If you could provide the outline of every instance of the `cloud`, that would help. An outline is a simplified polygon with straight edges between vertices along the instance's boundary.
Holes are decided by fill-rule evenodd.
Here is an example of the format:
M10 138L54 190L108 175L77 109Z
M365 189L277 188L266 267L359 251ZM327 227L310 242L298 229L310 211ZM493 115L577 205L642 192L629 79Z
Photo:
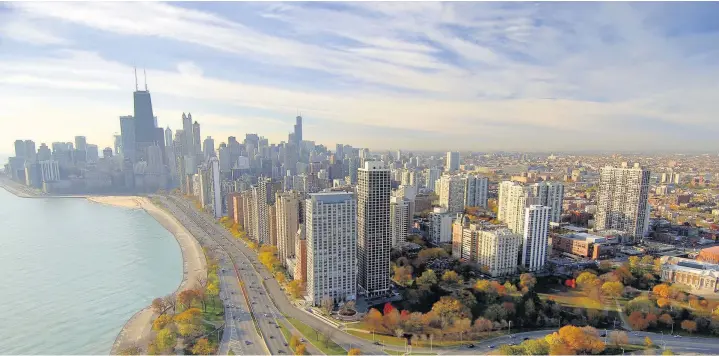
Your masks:
M671 27L685 30L670 36L662 24L677 20L662 14L677 13L673 6L605 3L570 4L552 3L263 3L222 5L217 4L115 3L9 3L18 24L28 24L30 17L51 25L58 23L95 34L94 42L71 38L77 49L0 57L0 94L10 98L18 88L31 88L36 91L65 89L81 95L102 97L112 108L118 105L111 98L132 89L132 64L101 44L102 36L146 46L158 46L156 64L147 66L154 103L162 106L159 112L182 112L190 99L206 109L208 130L230 130L237 117L237 130L254 129L262 133L263 123L278 139L284 139L283 118L291 118L298 109L311 119L356 133L318 133L318 141L330 143L334 140L371 140L376 147L390 148L401 142L389 134L411 129L422 139L400 141L415 148L510 149L514 147L601 147L611 141L613 146L665 146L661 141L681 142L684 135L714 130L719 110L718 64L710 59L719 51L719 29L694 25L692 32L673 22ZM636 139L646 133L639 124L616 127L618 121L646 124L653 120L670 129L652 131L652 139ZM264 82L249 78L257 72L274 79ZM436 132L437 141L425 138L420 132ZM714 143L697 141L686 144L700 146ZM376 132L369 138L358 135L369 131Z

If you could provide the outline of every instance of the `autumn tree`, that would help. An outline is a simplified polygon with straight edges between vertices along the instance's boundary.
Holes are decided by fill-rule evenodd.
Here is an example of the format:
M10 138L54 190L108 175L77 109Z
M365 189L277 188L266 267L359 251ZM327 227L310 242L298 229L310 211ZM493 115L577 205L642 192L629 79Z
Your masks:
M623 331L612 331L609 335L610 340L617 346L624 344L628 344L629 343L629 339L627 333Z
M680 325L682 329L690 333L690 334L697 330L697 324L695 321L691 320L683 320Z
M174 320L177 326L178 333L184 337L197 334L197 333L201 332L201 328L202 318L201 311L197 308L191 308L175 316Z
M583 272L576 278L576 282L579 287L583 289L594 285L594 283L597 279L596 275L590 272Z
M622 293L624 289L624 287L621 282L615 281L617 282L607 282L603 284L601 288L602 294L611 298L618 298Z
M407 265L405 266L393 266L393 280L400 285L404 286L408 286L412 281L412 266Z
M191 307L193 302L195 299L195 292L192 290L185 290L181 292L180 292L178 296L178 300L180 304L184 306L185 310Z
M673 319L670 314L664 313L658 318L658 321L667 326L669 326L673 324L674 323Z
M646 336L644 340L644 344L647 348L651 348L654 347L654 343L653 342L649 336Z
M351 348L348 352L347 356L356 356L361 355L361 350L357 348Z
M155 343L160 352L164 354L175 353L171 351L173 351L176 344L177 338L175 333L170 329L166 328L161 330L157 333Z
M211 282L213 283L209 283L206 289L206 294L214 300L216 300L215 298L220 295L219 294L219 288L217 283L215 282Z
M537 281L534 275L530 273L524 273L519 276L521 277L520 278L519 285L522 291L522 293L525 293L530 290L533 289L537 282Z
M163 297L163 301L165 305L166 305L168 310L171 309L173 313L176 313L176 310L177 298L174 293Z
M383 329L383 316L376 308L371 308L364 318L364 321L370 331L376 332Z
M435 312L440 319L443 327L452 325L455 319L468 314L465 306L460 303L457 299L448 296L444 296L432 306L432 311Z
M299 280L292 280L289 284L288 282L287 288L293 298L298 299L303 295L304 289L301 281Z
M461 278L455 271L451 270L447 270L442 276L442 281L447 287L454 288L458 287L462 283L462 279Z
M438 281L437 277L434 271L430 269L426 269L416 280L416 284L421 288L428 289L434 285L436 285Z
M661 308L663 308L669 305L670 303L669 299L665 298L660 298L658 299L657 300L657 305Z
M383 317L383 323L384 327L388 330L395 330L400 324L400 314L398 310L393 308L389 311L389 312L384 314Z
M300 339L296 334L292 334L289 344L290 349L294 350L299 343L300 343Z
M163 329L167 326L173 322L173 317L169 315L163 314L156 318L153 322L153 324L152 329L156 331L162 330Z
M278 273L275 273L275 278L279 284L283 284L286 282L286 278L284 273L280 272L276 272Z
M192 353L196 355L211 355L215 353L215 349L209 342L207 338L202 338L198 340L197 340L191 349Z
M151 307L154 313L162 315L167 310L167 306L165 302L162 298L155 298L152 302Z
M668 356L675 355L675 353L670 349L666 349L662 352L662 356Z
M306 353L306 345L303 343L299 343L294 350L295 355L305 355Z
M327 315L330 315L332 310L334 309L334 304L335 306L334 300L333 298L328 296L324 296L321 301L320 303L322 311Z
M669 298L670 296L670 289L669 285L665 284L659 284L655 286L654 286L652 290L654 294L658 295L662 298Z

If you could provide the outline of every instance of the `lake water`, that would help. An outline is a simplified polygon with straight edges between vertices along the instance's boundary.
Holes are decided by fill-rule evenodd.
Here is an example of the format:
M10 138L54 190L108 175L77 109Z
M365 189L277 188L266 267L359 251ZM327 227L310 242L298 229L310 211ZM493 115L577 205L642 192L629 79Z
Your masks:
M108 354L117 335L127 320L135 313L149 304L153 299L173 292L182 281L182 260L180 248L173 236L143 210L100 205L80 198L54 199L35 199L19 198L0 188L0 315L0 354Z

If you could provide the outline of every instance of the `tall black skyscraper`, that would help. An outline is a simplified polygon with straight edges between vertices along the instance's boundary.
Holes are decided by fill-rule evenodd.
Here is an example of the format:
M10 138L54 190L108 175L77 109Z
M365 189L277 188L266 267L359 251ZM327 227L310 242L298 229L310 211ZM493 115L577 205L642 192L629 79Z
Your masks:
M136 83L136 90L134 93L134 121L135 127L136 157L141 158L146 161L147 157L146 151L148 147L157 144L164 143L164 134L159 131L156 122L153 112L151 98L147 85L145 75L145 90L139 90Z

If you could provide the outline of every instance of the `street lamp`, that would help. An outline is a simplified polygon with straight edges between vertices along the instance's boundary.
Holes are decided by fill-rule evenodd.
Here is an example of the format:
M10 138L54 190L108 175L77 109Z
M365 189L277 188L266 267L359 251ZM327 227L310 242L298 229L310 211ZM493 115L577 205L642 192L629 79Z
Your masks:
M508 333L511 338L511 326L512 322L510 321L509 320L508 327Z

